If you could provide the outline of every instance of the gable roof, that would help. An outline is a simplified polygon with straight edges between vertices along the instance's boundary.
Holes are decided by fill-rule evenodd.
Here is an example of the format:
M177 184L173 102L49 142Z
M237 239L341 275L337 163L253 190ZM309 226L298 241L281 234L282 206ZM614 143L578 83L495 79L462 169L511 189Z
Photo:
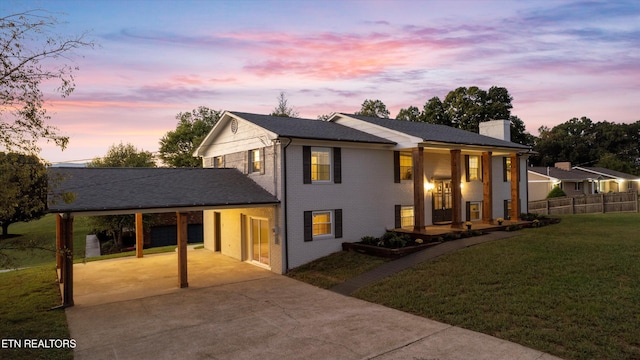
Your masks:
M274 196L236 169L190 168L83 168L58 167L49 169L51 191L49 195L49 212L56 213L72 212L77 213L96 213L103 212L118 213L151 212L150 209L169 211L180 209L199 209L215 207L250 206L269 204L275 204L279 202ZM72 193L76 199L68 204L63 201L59 195L64 193Z
M574 167L577 169L582 170L596 174L606 176L615 179L635 180L639 180L640 176L625 173L600 167Z
M555 167L528 167L527 170L535 173L552 179L556 179L562 181L574 181L595 180L599 177L595 174L577 169L566 170Z
M529 146L519 144L502 140L468 131L447 126L427 123L364 116L351 114L339 113L341 115L353 118L400 132L423 139L426 142L431 142L455 144L485 146L530 150Z
M396 143L392 141L336 123L319 120L263 115L239 112L228 112L272 132L281 137L288 137L305 139L326 140L369 143L388 144L392 145Z

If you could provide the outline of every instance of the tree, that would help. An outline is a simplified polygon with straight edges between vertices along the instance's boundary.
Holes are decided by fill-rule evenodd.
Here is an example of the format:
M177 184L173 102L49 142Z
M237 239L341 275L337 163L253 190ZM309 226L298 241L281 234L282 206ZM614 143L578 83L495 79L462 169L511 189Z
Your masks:
M552 190L548 193L546 198L549 199L551 198L562 197L566 196L566 193L559 187L561 186L555 185Z
M534 149L538 154L532 158L532 164L540 166L553 166L556 162L563 161L568 161L575 165L590 165L595 163L598 158L598 152L593 132L593 124L591 120L585 116L581 118L573 118L566 122L558 125L551 129L544 127L539 128L540 134L535 144Z
M417 122L422 121L421 117L421 113L419 109L417 107L413 106L409 106L407 109L403 108L401 109L396 117L397 120L401 120Z
M75 88L73 72L79 68L65 64L62 60L69 60L75 50L87 46L92 47L94 44L85 40L85 34L71 37L56 36L51 30L60 25L56 18L40 10L34 10L0 17L0 146L7 150L34 154L39 152L38 140L43 139L53 142L64 150L69 140L67 136L58 135L58 129L46 124L50 118L45 108L45 98L41 88L41 84L57 82L61 85L56 90L63 97L69 96Z
M426 122L434 124L449 126L454 126L449 116L445 111L444 106L441 100L437 97L433 97L425 103L423 109L421 118Z
M101 158L99 157L94 158L88 165L88 167L156 167L153 154L150 152L142 150L138 151L136 147L130 143L125 145L121 143L118 145L112 145L105 156Z
M280 92L279 96L277 97L278 101L278 104L270 115L272 116L287 117L298 117L299 113L292 107L288 107L288 101L284 92Z
M175 116L178 121L176 129L168 132L160 139L160 143L159 156L165 164L175 167L201 167L201 160L193 156L196 147L201 144L205 137L211 130L219 120L222 112L218 111L202 106L189 112L180 113Z
M150 152L136 149L132 144L121 144L111 146L104 157L100 158L95 158L87 165L90 167L156 167L153 156ZM131 228L135 228L135 219L134 215L106 215L102 216L95 216L90 218L90 222L93 227L101 231L106 231L115 241L118 246L122 246L122 240L125 229Z
M532 135L526 131L525 125L523 121L518 117L513 115L509 117L510 127L511 141L516 143L533 147L535 143L536 138Z
M361 110L355 113L355 115L359 115L372 117L385 118L389 118L390 113L387 109L385 104L379 100L373 100L367 99L362 103Z
M37 156L14 153L6 153L0 152L0 195L0 224L2 228L2 236L8 236L8 225L18 222L25 222L38 219L45 215L47 200L47 173L44 165Z

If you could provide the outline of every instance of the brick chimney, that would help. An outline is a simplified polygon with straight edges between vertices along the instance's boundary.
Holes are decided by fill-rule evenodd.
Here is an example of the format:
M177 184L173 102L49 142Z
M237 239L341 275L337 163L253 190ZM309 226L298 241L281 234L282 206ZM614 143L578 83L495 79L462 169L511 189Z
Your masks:
M556 168L567 171L570 171L572 167L571 166L571 162L556 162L554 165Z
M507 141L511 141L510 126L510 120L491 120L489 121L479 123L479 134Z

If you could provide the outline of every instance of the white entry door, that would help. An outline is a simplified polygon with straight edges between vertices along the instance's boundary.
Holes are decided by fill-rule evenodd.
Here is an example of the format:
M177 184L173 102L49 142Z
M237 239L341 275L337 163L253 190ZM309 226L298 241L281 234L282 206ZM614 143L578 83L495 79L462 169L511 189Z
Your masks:
M269 247L269 227L267 219L257 218L250 218L250 249L251 260L267 266L270 266Z

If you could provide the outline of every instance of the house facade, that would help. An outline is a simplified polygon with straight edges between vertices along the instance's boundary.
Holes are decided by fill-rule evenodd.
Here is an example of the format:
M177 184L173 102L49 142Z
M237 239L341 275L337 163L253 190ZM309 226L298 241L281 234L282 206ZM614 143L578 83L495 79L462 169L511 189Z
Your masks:
M552 167L532 167L528 168L528 181L529 201L544 200L553 187L558 186L563 190L567 196L576 196L600 193L638 191L640 184L640 177L600 167L590 167L572 166L570 162L558 162Z
M438 125L366 117L347 114L336 114L327 121L277 117L226 111L193 155L202 157L204 167L236 168L280 200L279 205L268 207L234 208L203 212L204 243L206 248L282 273L315 259L340 250L342 242L355 242L365 235L379 236L387 229L401 228L422 229L426 226L448 224L459 227L466 221L490 223L499 217L517 219L527 208L527 166L528 147L508 141L509 121L489 122L481 129L482 135Z

